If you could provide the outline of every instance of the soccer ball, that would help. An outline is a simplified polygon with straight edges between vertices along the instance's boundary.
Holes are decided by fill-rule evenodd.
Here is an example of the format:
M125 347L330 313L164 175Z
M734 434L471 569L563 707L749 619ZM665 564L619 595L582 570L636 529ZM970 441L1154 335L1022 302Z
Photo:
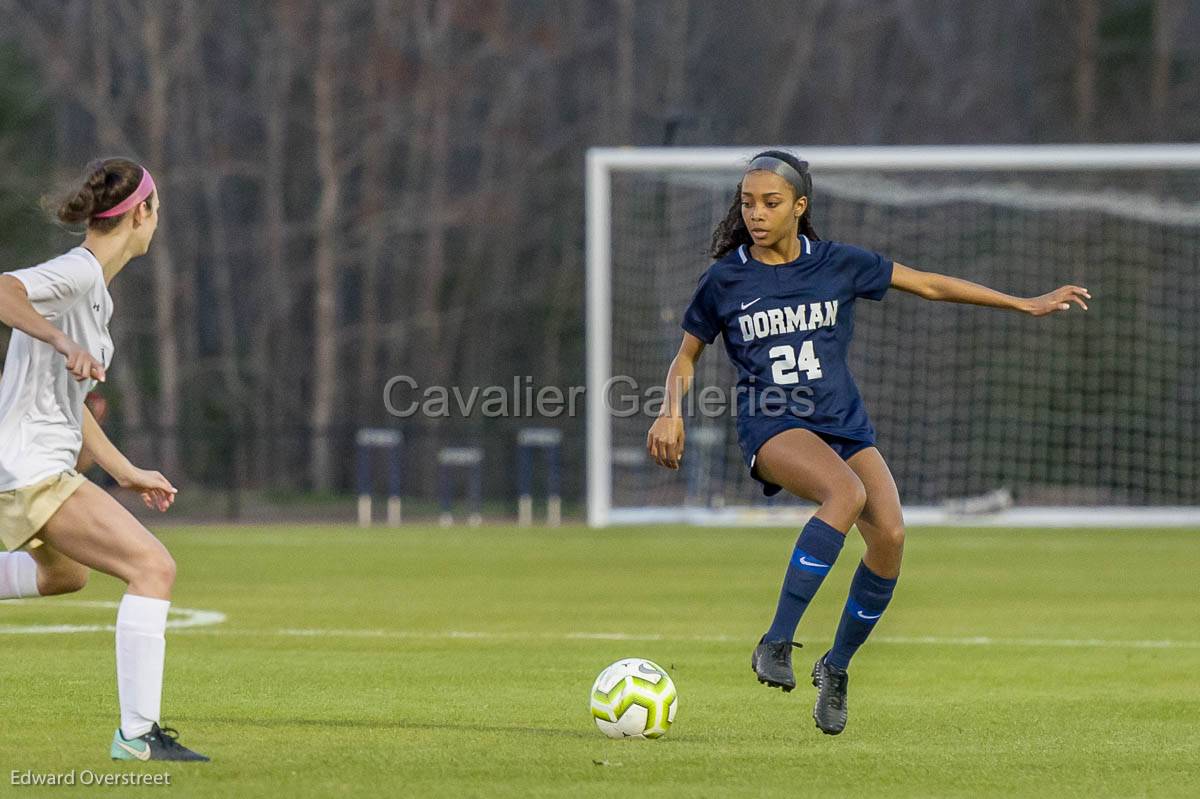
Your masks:
M611 738L658 738L665 734L674 720L677 707L677 694L673 682L666 671L651 661L638 658L621 659L608 666L600 673L592 687L590 701L592 716L599 729Z

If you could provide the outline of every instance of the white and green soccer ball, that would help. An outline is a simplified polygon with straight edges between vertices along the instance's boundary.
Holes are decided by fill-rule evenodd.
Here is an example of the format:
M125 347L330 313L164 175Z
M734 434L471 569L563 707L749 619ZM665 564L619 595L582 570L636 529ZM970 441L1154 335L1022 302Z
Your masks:
M598 676L591 690L590 703L593 719L601 731L611 738L659 738L665 734L674 720L678 702L675 686L666 671L651 661L637 658L621 659L607 667Z

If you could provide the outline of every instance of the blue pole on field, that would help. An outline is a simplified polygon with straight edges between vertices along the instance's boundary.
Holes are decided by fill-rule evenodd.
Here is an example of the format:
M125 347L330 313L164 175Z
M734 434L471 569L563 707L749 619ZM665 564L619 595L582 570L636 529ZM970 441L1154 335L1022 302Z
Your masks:
M482 502L482 465L480 459L471 466L470 481L470 500L474 515L470 522L472 525L479 524L481 520Z
M521 500L532 500L532 484L533 480L532 469L532 453L529 447L519 445L517 449L517 465L518 495Z
M552 428L524 428L518 432L517 442L518 474L518 524L525 527L533 523L533 462L536 449L545 453L544 461L546 472L547 510L547 523L552 526L561 524L561 509L559 460L562 438L562 431Z
M451 476L448 463L440 463L438 468L439 476L439 495L440 509L444 517L451 515L452 505L452 493Z
M470 509L468 523L474 526L482 523L482 473L483 451L481 447L443 447L438 454L439 493L441 506L440 525L447 526L453 524L452 512L455 474L451 469L464 468L468 470L466 477L466 491Z
M387 517L389 526L399 526L401 518L401 480L400 467L403 436L399 430L387 428L361 428L356 435L356 473L355 480L358 493L358 521L360 526L366 527L372 524L372 497L374 486L375 451L383 449L388 460L388 496Z
M388 467L388 496L387 517L389 526L400 526L402 507L401 503L402 467L402 455L401 448L398 444L391 448Z

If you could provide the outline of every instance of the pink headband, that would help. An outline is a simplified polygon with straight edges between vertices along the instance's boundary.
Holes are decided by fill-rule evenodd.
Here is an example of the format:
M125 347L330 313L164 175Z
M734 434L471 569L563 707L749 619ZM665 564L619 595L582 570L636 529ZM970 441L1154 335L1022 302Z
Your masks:
M143 166L143 176L135 191L124 200L115 206L105 211L94 214L92 218L107 218L119 216L128 211L147 199L155 190L155 183L148 170Z

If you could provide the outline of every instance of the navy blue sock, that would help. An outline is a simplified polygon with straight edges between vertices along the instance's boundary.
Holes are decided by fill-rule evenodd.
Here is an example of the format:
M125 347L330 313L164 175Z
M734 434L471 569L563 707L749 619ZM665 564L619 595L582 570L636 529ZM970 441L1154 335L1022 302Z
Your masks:
M871 571L864 563L860 562L851 584L849 594L835 638L834 645L826 657L826 663L842 670L847 669L851 659L857 650L866 640L888 605L898 580L880 577Z
M797 540L785 577L776 613L771 626L763 639L769 641L790 641L805 610L833 565L845 541L845 535L814 515L806 524Z

